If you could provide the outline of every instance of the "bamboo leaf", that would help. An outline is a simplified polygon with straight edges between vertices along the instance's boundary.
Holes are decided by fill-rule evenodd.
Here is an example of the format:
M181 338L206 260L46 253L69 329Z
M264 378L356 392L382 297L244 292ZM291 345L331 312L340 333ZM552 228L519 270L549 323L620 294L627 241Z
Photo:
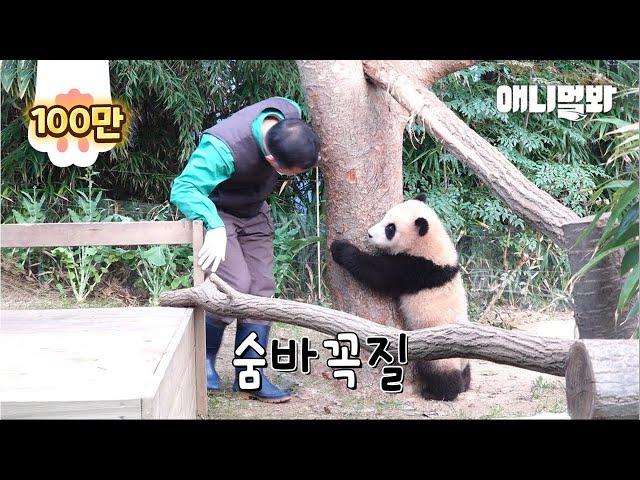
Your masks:
M638 315L640 304L637 299L633 306L628 313L626 317L625 322L628 321Z
M637 132L640 127L640 125L637 121L636 123L625 125L608 133L608 135L615 135L630 132Z
M34 78L34 71L31 66L30 62L22 60L18 62L17 75L17 80L18 94L19 98L23 98L31 82Z
M607 238L603 235L599 242L601 244L600 248L604 248L615 243L619 243L620 239L626 240L630 238L637 237L639 233L638 224L639 204L635 203L625 215L619 225L611 231Z
M610 249L600 251L588 262L575 274L571 277L570 283L572 283L587 272L589 270L599 263L607 256L613 252L616 248L608 248ZM631 247L637 244L637 240L629 240L621 245L617 248L625 248Z
M620 128L625 126L629 123L623 120L622 120L615 117L601 117L596 119L595 120L595 121L604 123L608 123L612 124L617 127Z
M1 68L0 77L1 82L3 87L6 92L9 92L12 85L16 77L17 67L17 60L3 60Z
M634 267L638 267L639 253L639 248L636 246L628 250L624 256L621 265L621 275L623 276Z
M634 183L622 191L614 207L603 231L600 243L604 243L608 238L615 226L616 222L620 221L621 214L629 204L633 200L638 198L638 183Z
M618 311L623 310L632 298L637 294L638 290L639 277L640 269L636 267L627 278L624 283L621 290L617 307Z
M633 224L620 238L610 240L598 249L599 252L611 252L620 248L626 248L631 245L637 244L637 228L633 228Z

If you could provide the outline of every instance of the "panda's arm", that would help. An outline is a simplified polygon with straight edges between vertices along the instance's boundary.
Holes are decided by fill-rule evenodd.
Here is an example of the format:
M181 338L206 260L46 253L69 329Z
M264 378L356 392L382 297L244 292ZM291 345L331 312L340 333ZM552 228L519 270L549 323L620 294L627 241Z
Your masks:
M372 255L362 251L352 244L346 241L339 240L333 242L331 246L331 251L334 261L344 268L362 284L379 293L391 295L396 295L400 293L397 290L398 285L396 277L400 275L400 267L393 261L389 255Z
M362 251L347 241L334 241L331 246L331 252L334 260L344 268L362 284L379 293L395 296L416 292L426 288L434 288L449 282L458 272L459 266L439 266L424 258L405 255L396 255L380 254L372 255Z

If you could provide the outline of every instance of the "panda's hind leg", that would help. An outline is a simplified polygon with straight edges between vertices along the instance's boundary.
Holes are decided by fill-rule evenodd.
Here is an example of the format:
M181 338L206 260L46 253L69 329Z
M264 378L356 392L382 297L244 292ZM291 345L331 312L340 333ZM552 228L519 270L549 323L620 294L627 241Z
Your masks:
M430 400L449 401L455 400L460 393L465 391L470 383L470 369L466 367L463 371L456 365L451 366L452 360L442 360L428 361L422 360L415 362L414 369L416 378L419 383L422 397ZM468 374L468 380L463 377L466 370Z

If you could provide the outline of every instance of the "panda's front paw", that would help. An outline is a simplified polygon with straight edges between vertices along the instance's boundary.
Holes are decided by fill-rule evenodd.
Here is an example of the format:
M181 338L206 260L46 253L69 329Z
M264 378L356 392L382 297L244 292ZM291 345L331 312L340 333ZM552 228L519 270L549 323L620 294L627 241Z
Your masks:
M347 241L343 240L337 240L331 243L330 249L332 256L333 260L338 264L342 266L351 258L357 253L358 249L354 245Z

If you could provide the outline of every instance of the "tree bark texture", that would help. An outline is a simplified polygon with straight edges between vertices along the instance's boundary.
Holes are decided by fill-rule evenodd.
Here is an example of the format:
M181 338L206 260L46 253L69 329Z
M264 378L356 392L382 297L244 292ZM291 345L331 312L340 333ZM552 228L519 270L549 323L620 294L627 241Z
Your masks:
M448 108L436 95L407 76L395 70L391 62L365 61L363 65L366 75L374 82L390 93L399 103L418 118L430 135L479 177L508 206L521 218L536 230L547 235L557 243L563 245L564 232L561 225L579 218L574 212L561 204L526 178L506 157L469 127Z
M639 344L637 340L583 340L575 343L570 350L566 373L566 389L568 410L571 418L580 419L615 418L639 418L639 379L640 373Z
M355 332L359 338L363 349L371 351L372 347L366 344L366 337L383 336L389 340L389 352L397 351L399 334L404 331L392 327L370 321L351 314L322 307L294 301L254 296L237 292L216 276L212 274L207 281L196 287L161 293L160 301L161 306L190 307L199 306L214 313L239 318L253 318L286 323L301 326L332 335L342 332ZM403 332L408 335L408 355L410 360L420 359L433 360L445 358L470 358L481 359L559 376L564 376L568 353L573 342L568 340L537 336L467 323Z
M630 339L638 326L638 317L632 318L625 322L627 311L622 312L620 316L616 319L616 311L618 300L622 285L620 270L622 255L618 250L606 257L597 265L575 282L572 294L574 301L574 316L579 332L580 339L613 338ZM598 224L587 237L576 243L580 235L593 219L593 215L563 225L565 236L565 245L569 258L571 271L575 274L591 259L608 218L604 216L598 220Z

